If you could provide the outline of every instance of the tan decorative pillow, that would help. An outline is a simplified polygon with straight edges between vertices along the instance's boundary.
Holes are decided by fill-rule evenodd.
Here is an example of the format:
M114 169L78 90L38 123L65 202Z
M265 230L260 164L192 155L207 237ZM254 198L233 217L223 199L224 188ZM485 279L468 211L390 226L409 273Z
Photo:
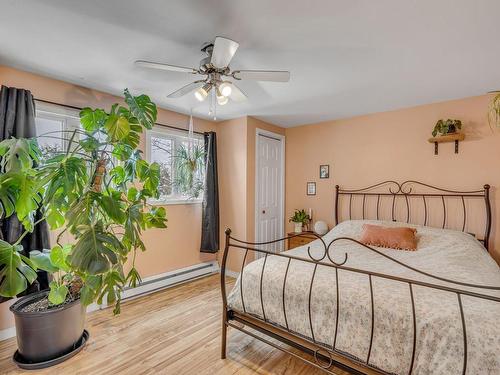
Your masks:
M409 250L413 251L417 249L416 228L400 227L385 227L368 224L364 224L362 236L360 242L368 245L389 248L403 250Z

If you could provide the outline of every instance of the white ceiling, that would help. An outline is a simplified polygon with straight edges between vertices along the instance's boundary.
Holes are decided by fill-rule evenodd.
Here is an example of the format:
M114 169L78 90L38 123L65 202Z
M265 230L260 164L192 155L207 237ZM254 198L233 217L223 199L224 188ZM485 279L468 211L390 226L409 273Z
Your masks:
M172 72L153 71L135 68L132 62L137 59L153 60L172 64L197 67L201 56L200 45L218 35L229 37L240 42L240 47L230 66L234 69L284 69L292 71L290 83L241 82L240 86L250 97L244 104L231 103L218 109L218 119L224 119L248 115L285 127L482 94L500 87L500 1L496 0L266 0L147 0L0 0L0 63L119 95L125 87L150 95L159 106L186 113L193 107L193 113L204 118L208 115L208 103L199 104L191 95L184 99L166 99L166 95L194 79L191 75Z

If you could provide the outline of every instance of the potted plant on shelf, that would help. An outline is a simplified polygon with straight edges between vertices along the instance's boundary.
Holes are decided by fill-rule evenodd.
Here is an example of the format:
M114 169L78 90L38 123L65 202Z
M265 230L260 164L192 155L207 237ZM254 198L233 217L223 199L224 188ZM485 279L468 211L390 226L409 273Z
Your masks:
M491 127L495 126L500 128L500 91L495 91L496 94L492 99L489 105L488 112L488 120Z
M445 120L441 119L439 120L438 120L432 132L432 136L435 137L439 134L442 135L446 135L456 133L458 128L458 130L462 128L462 123L460 120L450 119Z
M307 225L310 221L310 216L306 213L304 209L300 210L296 209L293 215L289 218L289 222L293 222L294 224L294 232L297 233L301 233L304 225Z
M41 269L51 273L50 291L44 291L21 298L10 307L15 316L18 345L17 360L19 365L44 367L56 363L81 346L86 306L94 302L114 305L114 313L119 314L121 293L125 285L136 286L141 277L134 265L137 252L146 250L141 238L142 231L149 227L166 228L166 213L164 208L149 206L147 200L158 196L159 166L155 163L150 164L143 160L138 149L140 135L144 128L151 129L156 120L157 108L146 95L133 96L125 89L125 106L114 104L110 112L100 109L83 108L80 113L81 129L40 135L61 138L68 144L64 151L54 151L43 158L36 139L11 138L0 143L0 218L16 214L26 230L16 242L11 244L0 240L0 296L14 297L25 290L36 278L36 270ZM46 220L52 230L59 230L55 246L50 250L31 251L30 258L22 254L21 239L35 227L34 214L40 207L43 211L42 220ZM68 243L62 243L63 233L69 233L72 240ZM127 261L128 271L124 269Z

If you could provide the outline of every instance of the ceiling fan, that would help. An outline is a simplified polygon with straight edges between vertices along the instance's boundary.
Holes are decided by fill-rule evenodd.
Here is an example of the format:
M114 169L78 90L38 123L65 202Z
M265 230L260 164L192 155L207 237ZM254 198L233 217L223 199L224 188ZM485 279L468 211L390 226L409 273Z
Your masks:
M197 80L184 86L168 95L167 98L179 98L188 94L194 91L194 96L201 102L205 100L211 92L213 100L212 104L226 105L230 99L236 102L244 101L247 97L239 87L231 79L236 81L245 80L283 82L288 82L290 78L290 71L254 70L231 70L229 65L240 44L230 39L222 37L216 37L214 41L205 43L200 50L207 55L200 62L199 68L193 68L140 60L136 61L135 65L141 67L207 76L202 79Z

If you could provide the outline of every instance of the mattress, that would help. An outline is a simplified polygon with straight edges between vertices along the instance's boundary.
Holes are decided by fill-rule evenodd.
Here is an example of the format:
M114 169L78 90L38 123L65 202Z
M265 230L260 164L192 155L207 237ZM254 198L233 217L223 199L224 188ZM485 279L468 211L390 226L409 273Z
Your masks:
M372 309L369 275L344 270L318 265L291 259L287 273L288 257L269 256L265 259L260 258L245 266L228 298L228 308L252 315L330 349L389 373L408 374L411 368L413 374L460 374L464 367L464 335L457 293L413 285L411 293L408 283L372 276L374 324L372 334ZM400 223L365 220L343 221L322 238L327 244L337 237L361 238L362 224L367 223L389 226L408 226L417 228L417 252L378 248L380 252L427 273L460 282L500 287L500 269L481 244L471 235L461 232ZM467 350L466 374L500 374L500 302L462 295L461 300L466 324ZM500 291L466 287L434 279L404 267L351 241L337 240L330 250L332 261L339 263L348 255L345 266L489 295L500 298ZM320 239L284 253L309 260L308 247L313 258L321 258L325 251ZM416 324L415 349L413 354L414 327L411 299L414 295ZM337 277L339 293L337 297Z

